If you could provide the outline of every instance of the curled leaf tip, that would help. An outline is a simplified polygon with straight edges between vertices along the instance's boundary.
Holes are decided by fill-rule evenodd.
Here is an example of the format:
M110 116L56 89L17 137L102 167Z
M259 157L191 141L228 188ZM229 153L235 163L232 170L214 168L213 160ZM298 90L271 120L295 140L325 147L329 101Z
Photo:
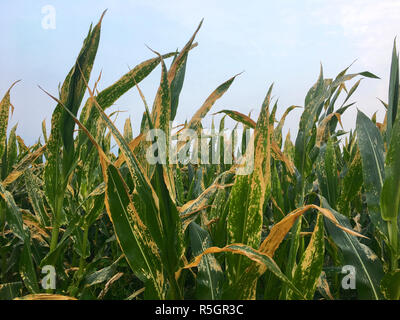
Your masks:
M101 24L103 19L105 15L108 10L109 9L105 9L103 12L99 21L99 24Z
M8 90L7 92L10 92L13 87L18 83L22 81L22 79L21 79L19 80L18 80L13 83L12 84Z

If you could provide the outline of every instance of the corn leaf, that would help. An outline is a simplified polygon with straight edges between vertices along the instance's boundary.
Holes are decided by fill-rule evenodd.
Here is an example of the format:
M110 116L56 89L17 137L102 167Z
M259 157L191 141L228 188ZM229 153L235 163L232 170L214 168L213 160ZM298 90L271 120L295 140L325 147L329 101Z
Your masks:
M336 156L334 148L334 143L332 139L329 139L327 144L320 149L320 153L317 162L317 173L319 185L322 194L328 201L332 207L336 207L337 198L338 194L338 173Z
M126 258L131 268L137 277L145 282L147 288L146 293L149 297L160 299L165 298L165 283L161 260L156 243L153 240L147 228L143 223L137 213L135 207L130 198L125 184L116 168L110 165L107 170L106 207L112 220L118 240Z
M396 116L397 116L399 101L399 58L396 47L396 42L395 40L393 49L391 66L389 88L389 98L387 114L387 126L386 137L388 144L391 139L391 134L392 128L395 123Z
M198 271L196 279L197 284L196 293L196 298L198 299L213 300L220 299L222 289L223 271L213 254L203 256L198 266ZM199 255L207 249L213 246L209 233L194 222L189 225L189 233L194 257Z
M395 271L390 273L387 273L383 278L381 282L381 288L382 292L386 299L391 300L400 300L400 270Z
M5 201L6 205L6 220L9 226L15 235L19 238L25 242L27 235L23 227L23 222L21 213L13 197L10 192L5 189L0 181L0 197Z
M7 131L9 115L10 105L11 107L10 96L10 92L12 88L15 85L16 81L7 91L5 95L1 101L0 102L0 159L2 159L3 155L4 150L5 151L6 147Z
M300 260L300 261L295 270L293 279L293 283L302 293L307 300L311 300L314 296L315 291L321 274L324 261L324 234L323 215L318 213L317 221L310 241ZM295 295L291 297L297 299L302 298Z
M343 255L344 261L344 265L350 265L355 267L356 271L356 287L359 299L378 300L381 298L380 287L380 282L383 276L383 268L379 257L368 247L362 243L354 236L335 227L330 220L325 219L326 228L329 235L340 249ZM340 224L345 227L351 229L351 225L347 218L331 208L326 200L321 197L321 204L323 208L329 209Z
M255 262L264 266L269 270L282 281L288 285L291 289L301 296L301 293L293 284L281 271L279 267L271 257L263 253L248 246L241 244L232 244L223 248L213 247L207 249L195 258L191 263L186 265L185 268L192 268L198 266L202 259L204 255L216 253L220 253L224 252L238 254L243 256ZM254 299L254 295L248 295L247 286L245 287L235 286L234 288L230 288L228 296L226 296L223 298L232 299L232 294L239 296L246 296L240 299ZM244 273L240 275L245 278L249 273ZM241 283L245 283L245 281L241 281Z
M78 56L75 64L67 76L61 89L60 96L60 101L53 112L51 124L51 134L48 141L47 147L46 162L44 174L45 188L46 195L54 215L54 224L57 228L63 221L62 211L63 199L67 181L74 158L74 146L73 139L74 121L64 108L68 109L75 117L77 113L86 90L86 85L85 81L89 78L97 51L100 35L101 24L104 14L94 29L90 28L89 33ZM60 150L62 146L64 147L62 155L60 158Z
M39 288L35 268L32 259L32 255L31 248L29 242L29 237L23 247L22 254L20 258L19 267L20 274L26 288L32 293L39 293Z
M241 243L253 248L258 248L261 240L261 234L264 203L268 197L270 192L270 157L271 151L270 138L271 132L269 122L269 107L272 90L271 86L264 101L254 134L254 149L250 151L254 153L254 171L249 175L238 175L229 197L229 209L227 227L228 236L227 243ZM229 283L235 283L248 266L250 262L239 255L239 256L227 256L227 271Z
M383 141L380 133L376 126L372 122L365 114L359 111L357 117L357 123L358 145L360 150L362 162L364 185L369 214L371 219L375 226L383 235L387 235L386 227L380 213L380 197L385 177L384 166L384 156Z
M236 74L235 76L231 78L216 88L197 111L191 119L187 125L187 128L194 130L197 130L201 123L201 121L210 110L217 100L221 98L226 92L229 88L237 76Z

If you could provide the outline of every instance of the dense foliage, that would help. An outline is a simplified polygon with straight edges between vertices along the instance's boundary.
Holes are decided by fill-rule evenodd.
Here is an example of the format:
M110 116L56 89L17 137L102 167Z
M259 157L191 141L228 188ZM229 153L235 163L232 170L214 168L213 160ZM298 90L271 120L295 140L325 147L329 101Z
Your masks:
M348 133L341 130L341 116L354 105L350 100L360 83L361 77L378 78L369 72L349 74L347 68L334 79L325 79L322 70L316 83L307 93L295 143L288 136L283 140L282 131L287 114L296 107L289 107L280 120L276 119L277 103L271 101L272 85L268 92L256 121L238 111L226 110L218 129L214 125L206 142L207 159L216 154L214 161L196 161L205 155L196 142L186 149L190 141L176 141L180 130L186 128L200 134L203 119L217 100L228 90L235 76L214 90L190 121L177 128L169 127L176 115L188 58L196 44L194 40L200 26L182 50L161 55L154 51L155 57L139 64L111 86L100 92L88 85L100 38L101 21L89 31L76 61L56 97L44 91L56 104L51 121L51 131L48 137L43 121L43 140L29 147L8 123L12 107L9 88L0 104L0 299L28 298L35 299L72 297L83 299L400 299L399 242L400 166L400 120L397 114L399 103L399 60L395 46L393 52L388 103L383 103L387 110L384 124L358 111L356 129ZM127 120L121 134L106 111L120 97L130 89L139 90L145 106L139 136L133 138L131 121ZM161 81L151 109L140 91L140 84L157 66L161 66ZM166 153L166 163L150 164L146 156L149 149L160 155L163 151L161 138L148 140L151 129L161 129L166 135L167 145L174 139L174 151ZM223 138L225 116L232 118L243 131L242 142L233 133L229 139ZM43 266L55 266L57 287L42 289ZM190 158L186 163L173 163L172 156L183 153ZM239 167L250 163L253 170L247 174L238 174ZM235 161L223 163L227 149ZM350 89L346 87L347 81L358 79ZM116 153L110 146L113 140L119 145ZM89 93L89 99L83 104L84 93ZM168 69L165 62L170 57L172 61ZM245 136L249 129L252 137Z

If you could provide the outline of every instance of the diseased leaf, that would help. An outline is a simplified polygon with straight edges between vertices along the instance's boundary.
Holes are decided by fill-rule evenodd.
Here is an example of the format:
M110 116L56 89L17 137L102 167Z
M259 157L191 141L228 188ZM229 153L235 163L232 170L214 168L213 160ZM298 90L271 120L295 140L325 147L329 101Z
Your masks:
M143 223L137 213L136 209L127 192L127 188L122 179L117 169L110 164L107 170L106 205L107 210L113 222L118 241L131 268L137 277L146 283L147 288L146 293L149 297L160 299L165 298L165 283L162 265L157 245L152 238L147 228Z
M9 112L11 104L10 99L10 92L12 88L18 81L11 85L11 86L7 91L5 95L1 101L0 102L0 160L3 156L3 152L4 152L6 148L6 144L7 132L9 116Z
M298 264L294 272L293 283L302 293L307 300L312 300L321 274L324 261L324 234L323 215L319 213L317 220L311 239ZM294 294L292 298L298 299L301 298Z
M76 298L62 295L42 293L43 294L34 294L25 296L23 297L13 299L15 300L77 300Z
M281 271L272 258L265 254L259 251L245 245L241 244L233 244L222 248L215 247L211 247L207 249L195 258L194 261L184 267L187 268L192 268L198 266L202 259L204 255L215 253L228 252L238 254L243 256L259 264L261 264L276 275L279 279L288 285L294 291L301 296L301 293L293 284ZM243 294L243 293L247 294L248 292L246 287L235 287L235 293L239 296ZM254 296L249 296L241 299L254 299ZM246 276L247 273L245 273L240 276Z
M223 275L222 269L215 257L211 254L204 256L198 266L198 271L196 279L197 284L196 297L197 299L208 300L215 300L220 299L221 295ZM203 229L197 224L194 222L189 225L189 232L194 256L198 256L207 249L212 246L211 238L207 231Z
M381 298L381 293L379 288L381 280L383 276L383 268L379 258L370 248L363 244L354 236L335 227L329 220L326 220L326 228L329 235L340 249L344 258L344 265L352 265L356 270L356 286L359 299L378 300ZM351 226L347 218L342 215L331 208L325 199L321 197L321 203L323 207L329 209L340 224L345 227L350 229Z
M3 198L6 204L6 220L14 234L19 238L24 241L27 239L27 234L23 228L23 224L22 217L20 210L16 204L14 199L10 193L3 186L0 181L0 197Z
M33 175L31 168L24 171L24 178L29 200L40 224L43 226L50 226L50 219L46 210L44 202L44 194L40 187L39 183L40 179Z
M269 124L269 107L272 90L271 86L263 103L254 134L254 146L250 150L250 157L254 157L254 164L249 164L254 166L253 171L246 175L237 175L229 199L229 208L227 226L227 243L241 243L255 249L259 247L261 237L263 214L264 202L268 199L270 191L270 178L271 174L270 170L271 140L271 128ZM243 256L231 256L227 256L227 276L229 284L235 283L244 271L249 265L250 261L245 260Z
M201 121L208 112L209 112L211 108L218 99L222 97L229 88L233 82L234 80L238 75L235 75L235 76L231 78L216 88L213 92L206 100L203 104L197 111L191 119L187 125L187 128L194 130L197 130L201 123Z
M254 129L256 126L256 122L255 122L249 117L237 111L229 110L222 110L214 114L218 114L223 113L227 115L233 119L244 124L244 125Z
M38 282L35 269L32 258L32 254L30 244L29 245L29 238L24 244L21 257L20 256L19 268L20 274L26 288L32 293L38 293L39 289Z

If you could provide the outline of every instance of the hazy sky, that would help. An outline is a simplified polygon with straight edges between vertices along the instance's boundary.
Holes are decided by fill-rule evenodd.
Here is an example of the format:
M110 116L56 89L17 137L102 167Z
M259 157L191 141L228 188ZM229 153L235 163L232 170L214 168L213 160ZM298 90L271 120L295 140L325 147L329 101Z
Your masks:
M55 104L36 86L39 85L54 94L74 63L91 22L97 22L103 10L109 8L103 23L101 40L92 78L103 72L100 89L109 86L135 65L155 55L146 48L145 44L160 52L167 52L182 48L204 16L204 23L197 39L199 46L191 52L177 118L180 123L190 117L217 86L235 74L243 71L223 98L218 101L211 112L216 112L222 109L233 109L246 113L252 110L258 112L269 85L275 83L274 96L279 99L278 118L289 105L302 105L308 89L317 79L321 62L326 77L333 77L357 59L351 70L357 72L368 70L380 76L381 80L365 79L353 100L358 102L357 107L370 115L379 110L382 118L383 110L376 97L387 100L388 77L393 39L400 31L400 1L396 0L295 0L209 1L93 0L81 1L1 0L0 21L1 42L0 47L0 95L4 94L13 81L23 79L12 91L12 102L16 109L10 124L18 123L18 134L30 144L41 135L41 121L46 118L49 130L51 115ZM125 118L130 116L137 133L144 107L133 89L117 102L113 110L124 110L117 123L121 126ZM159 82L160 68L156 70L141 86L149 102L153 100ZM56 29L42 29L42 7L51 4L56 10ZM295 135L301 110L295 110L288 119L286 127ZM356 106L342 118L347 130L355 124Z

